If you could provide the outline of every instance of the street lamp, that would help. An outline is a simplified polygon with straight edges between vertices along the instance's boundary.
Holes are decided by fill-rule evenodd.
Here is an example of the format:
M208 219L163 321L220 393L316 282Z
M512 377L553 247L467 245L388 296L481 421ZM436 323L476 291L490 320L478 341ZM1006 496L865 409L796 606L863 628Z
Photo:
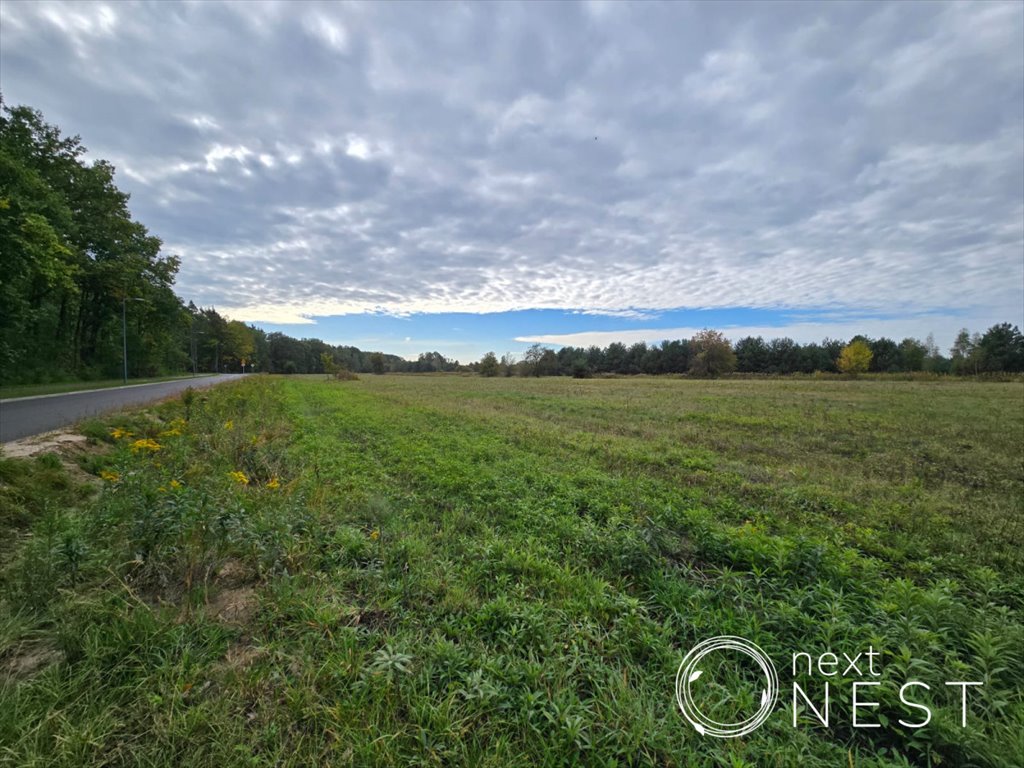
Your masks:
M195 337L197 335L205 335L206 331L200 331L197 333L194 329L194 324L190 324L190 331L191 339L190 350L192 358L193 376L194 378L197 374L197 360L198 352Z
M123 378L124 384L127 384L128 378L127 349L126 316L126 303L129 299L125 296L122 296L122 321L123 343ZM132 298L130 300L144 303L145 299L139 298Z

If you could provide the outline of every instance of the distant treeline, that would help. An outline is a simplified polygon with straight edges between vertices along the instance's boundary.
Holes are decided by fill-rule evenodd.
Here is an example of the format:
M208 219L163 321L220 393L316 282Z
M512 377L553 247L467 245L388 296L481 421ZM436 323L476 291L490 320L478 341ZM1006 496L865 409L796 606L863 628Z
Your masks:
M908 337L899 342L884 337L876 339L858 335L848 342L830 339L817 343L800 344L789 338L744 337L733 345L718 331L704 331L689 339L665 341L658 345L613 343L605 347L563 347L556 351L534 344L519 361L506 354L500 361L494 353L488 353L472 368L483 375L564 376L586 377L596 374L672 374L719 375L733 372L777 375L820 372L851 373L863 372L896 373L923 371L964 375L1004 372L1024 372L1024 337L1018 327L1003 323L991 327L983 334L971 334L967 329L961 330L947 356L941 354L931 335L924 341Z
M457 365L436 352L422 353L417 361L409 361L395 355L364 351L354 346L332 345L319 339L297 339L280 332L267 333L256 327L224 318L214 309L198 309L191 303L187 309L191 322L187 332L194 345L197 370L203 372L219 371L228 372L256 371L289 374L325 374L324 355L337 367L360 373L410 372L419 371L429 372L453 370Z
M558 352L534 344L520 360L488 354L479 362L464 367L436 352L424 352L416 360L272 332L223 317L214 309L185 304L172 290L180 259L160 253L161 241L129 215L128 196L114 185L114 167L102 159L87 164L79 137L65 137L29 106L7 107L0 103L0 384L120 377L126 346L129 377L186 372L223 372L322 373L337 366L357 373L477 371L485 375L563 375L684 373L702 375L738 372L777 374L839 370L839 361L848 346L848 369L886 372L929 371L968 374L1024 370L1024 342L1018 329L1007 323L991 327L983 336L962 331L946 358L931 341L855 338L849 345L833 340L803 346L789 339L744 338L733 347L721 334L708 330L688 340L666 341L659 345L613 343L604 348L562 347Z
M160 253L162 242L129 214L128 196L114 185L114 167L103 159L88 163L79 137L63 137L58 127L46 123L40 113L26 106L5 107L0 97L0 345L0 384L120 377L126 346L129 377L154 376L170 373L255 370L288 373L321 373L324 351L339 365L357 372L452 370L456 364L433 351L411 362L393 355L365 352L351 346L333 346L316 339L299 340L224 318L217 311L184 304L172 289L180 259Z

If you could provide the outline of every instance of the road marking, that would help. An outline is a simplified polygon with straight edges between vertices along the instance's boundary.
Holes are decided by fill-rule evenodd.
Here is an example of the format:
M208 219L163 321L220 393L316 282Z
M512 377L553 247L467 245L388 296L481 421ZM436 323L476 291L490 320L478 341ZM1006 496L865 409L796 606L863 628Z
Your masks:
M27 396L14 398L0 399L0 404L10 403L65 396L108 391L116 391L134 388L152 386L189 381L196 381L209 379L230 374L210 374L205 376L191 377L184 379L169 379L165 381L152 382L130 385L121 385L114 387L106 387L68 392L55 393L43 395Z

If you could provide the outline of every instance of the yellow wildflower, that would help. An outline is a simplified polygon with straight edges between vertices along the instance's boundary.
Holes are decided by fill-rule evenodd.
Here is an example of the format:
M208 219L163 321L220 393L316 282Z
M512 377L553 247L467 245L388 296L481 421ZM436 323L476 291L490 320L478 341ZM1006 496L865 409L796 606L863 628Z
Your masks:
M172 479L169 484L172 489L176 490L181 488L182 484L176 479Z
M99 474L102 479L109 482L115 483L120 480L120 475L116 472L105 470L101 470Z
M266 488L274 490L280 488L280 483L277 477L275 476L266 484Z
M380 535L380 531L379 529L375 529L370 535L371 540L375 540L379 539Z
M158 487L157 491L161 493L166 493L168 489L164 486L159 486L161 487Z
M176 428L172 428L159 433L159 437L170 437L179 436L182 434L180 430Z
M115 439L129 438L133 436L132 432L119 428L115 428L110 431L111 436Z
M233 420L227 420L224 425L224 429L229 431L233 429L234 423L233 425Z
M162 446L154 440L146 438L134 441L131 446L132 453L137 453L143 451L147 451L156 452L161 450Z
M243 472L239 471L234 471L229 473L229 476L233 478L237 483L244 485L248 485L249 479Z

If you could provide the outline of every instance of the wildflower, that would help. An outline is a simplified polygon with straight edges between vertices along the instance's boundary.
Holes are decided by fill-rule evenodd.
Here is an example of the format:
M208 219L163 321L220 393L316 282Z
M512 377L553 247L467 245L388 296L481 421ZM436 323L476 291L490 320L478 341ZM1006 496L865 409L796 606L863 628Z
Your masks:
M266 484L266 488L274 490L280 488L280 483L277 477L275 476Z
M182 484L176 479L172 479L169 485L171 489L177 490L181 488Z
M144 451L156 452L161 450L162 446L154 440L146 438L134 441L131 446L132 453L138 453Z
M239 471L234 471L229 473L229 476L233 479L238 483L244 485L248 485L250 479L243 472Z
M182 434L180 430L176 428L172 428L159 433L159 437L170 437L179 436Z
M161 486L156 490L160 493L165 493L167 492L167 488L165 486Z
M119 428L115 428L110 431L111 436L115 439L129 438L133 436L132 432Z
M375 529L370 535L371 540L372 540L376 541L380 536L380 531L379 529Z
M224 425L224 429L229 431L233 429L234 423L233 425L233 420L227 420Z
M101 470L99 474L102 479L109 482L114 483L118 482L120 479L119 473L106 470Z

